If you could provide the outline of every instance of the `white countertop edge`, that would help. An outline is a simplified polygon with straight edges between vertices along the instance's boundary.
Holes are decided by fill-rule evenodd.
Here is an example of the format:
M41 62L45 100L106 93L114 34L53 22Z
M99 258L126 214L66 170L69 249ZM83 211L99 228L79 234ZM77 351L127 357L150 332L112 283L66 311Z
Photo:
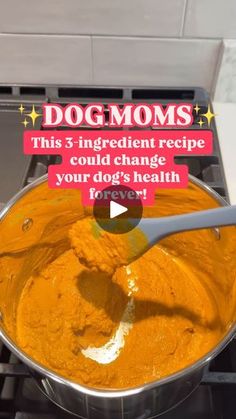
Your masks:
M230 202L232 205L236 203L236 103L227 103L213 102L213 112L218 115L215 118L220 147L223 164Z

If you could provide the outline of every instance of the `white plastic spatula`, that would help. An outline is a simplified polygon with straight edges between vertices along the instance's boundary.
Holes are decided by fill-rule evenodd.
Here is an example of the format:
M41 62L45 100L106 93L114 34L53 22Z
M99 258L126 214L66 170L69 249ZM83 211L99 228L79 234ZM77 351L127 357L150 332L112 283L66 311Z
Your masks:
M213 209L180 215L156 218L142 218L137 227L146 235L147 242L138 243L132 255L130 262L138 258L151 247L163 238L176 233L185 231L224 226L236 225L236 205L232 206L229 206Z

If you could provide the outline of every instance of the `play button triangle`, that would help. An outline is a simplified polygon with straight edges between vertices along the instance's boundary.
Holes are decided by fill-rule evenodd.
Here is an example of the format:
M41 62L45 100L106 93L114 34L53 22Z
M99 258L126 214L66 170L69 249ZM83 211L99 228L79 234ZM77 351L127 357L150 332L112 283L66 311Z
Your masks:
M110 201L110 217L111 219L116 217L128 211L128 208L114 201Z

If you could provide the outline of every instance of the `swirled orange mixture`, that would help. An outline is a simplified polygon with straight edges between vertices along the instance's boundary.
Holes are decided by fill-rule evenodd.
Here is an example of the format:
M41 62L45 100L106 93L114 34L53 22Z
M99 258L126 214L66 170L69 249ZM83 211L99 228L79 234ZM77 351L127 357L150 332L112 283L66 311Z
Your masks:
M207 285L207 271L201 270L193 260L190 264L170 247L161 245L155 246L140 258L126 267L119 267L111 278L107 273L112 273L113 269L101 269L101 272L91 270L82 265L73 249L68 250L51 263L41 272L28 279L21 295L17 315L17 341L22 349L43 365L74 381L93 387L114 388L125 388L143 384L175 372L197 360L214 346L223 333L215 300ZM85 218L83 224L93 244L90 248L92 262L97 256L96 240L89 230L89 220ZM70 233L73 245L81 239L75 224ZM103 260L105 268L110 265L107 259L108 249L104 250ZM114 234L114 248L119 238ZM188 233L189 242L191 243L191 233ZM110 250L113 243L109 242Z
M136 254L139 254L139 249L145 247L147 243L147 239L144 233L138 228L133 228L129 233L115 235L100 228L96 222L91 216L77 221L72 227L69 233L72 247L79 260L84 266L93 271L102 272L112 276L116 270L118 268L126 265L135 258L136 260ZM125 220L119 220L119 222L125 222Z

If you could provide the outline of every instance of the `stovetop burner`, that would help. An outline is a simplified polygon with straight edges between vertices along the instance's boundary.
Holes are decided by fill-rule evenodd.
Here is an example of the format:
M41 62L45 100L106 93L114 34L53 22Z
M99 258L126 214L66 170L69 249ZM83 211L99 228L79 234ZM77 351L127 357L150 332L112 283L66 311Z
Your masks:
M209 101L208 94L202 89L191 89L123 88L107 88L38 86L0 86L0 121L2 140L0 144L0 202L5 202L22 187L30 183L47 172L48 164L54 164L59 161L57 156L24 156L21 149L23 127L20 123L18 108L22 102L29 110L32 104L39 105L46 101L64 104L75 102L85 105L90 102L98 101L103 103L106 108L106 103L113 102L119 103L144 101L148 103L159 102L164 105L168 102L191 102L201 107L201 113L206 112ZM215 358L205 372L201 385L191 396L171 411L163 415L163 419L232 419L236 417L236 403L235 399L236 383L236 340L234 339L220 355ZM67 419L74 417L51 403L39 390L27 370L5 346L0 343L0 419ZM178 156L175 162L188 165L190 173L207 183L227 200L228 194L224 174L215 124L213 123L212 127L214 136L214 151L212 156ZM195 114L192 129L199 129L198 120L199 116ZM135 419L143 419L148 417L148 412L141 412ZM40 129L40 121L38 121L35 128ZM85 126L81 129L92 129Z

